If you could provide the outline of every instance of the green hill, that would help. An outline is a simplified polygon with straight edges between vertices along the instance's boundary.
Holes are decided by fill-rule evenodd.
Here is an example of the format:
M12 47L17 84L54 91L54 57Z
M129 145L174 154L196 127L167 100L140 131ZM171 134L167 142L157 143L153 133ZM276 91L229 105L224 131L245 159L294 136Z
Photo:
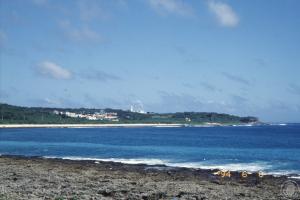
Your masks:
M242 117L226 114L222 114L210 112L187 112L165 113L144 113L146 114L132 112L118 109L98 109L76 108L58 108L36 107L24 107L16 106L0 103L0 124L69 124L82 123L86 124L97 123L163 123L202 124L209 123L232 124L236 124L255 123L259 120L255 117ZM55 114L54 111L63 112L71 112L81 114L87 114L111 112L117 113L119 121L99 120L90 120L83 118L75 117L69 117L64 114Z

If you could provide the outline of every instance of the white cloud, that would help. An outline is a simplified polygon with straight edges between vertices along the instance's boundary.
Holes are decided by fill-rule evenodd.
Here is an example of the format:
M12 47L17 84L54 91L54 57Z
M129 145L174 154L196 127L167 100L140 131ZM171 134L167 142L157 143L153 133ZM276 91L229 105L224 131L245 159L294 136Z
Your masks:
M193 11L192 8L183 1L179 0L148 0L151 6L158 12L162 14L170 13L177 14L183 16L189 16L193 15Z
M233 9L227 4L221 2L217 2L213 0L212 0L208 2L208 4L209 8L212 13L215 14L216 17L218 21L222 26L229 27L233 27L237 26L239 22L239 18Z
M60 22L60 26L63 31L68 38L74 41L81 42L87 41L94 42L98 42L102 40L102 38L99 33L95 32L97 31L91 30L88 26L77 28L72 26L69 20L64 20Z
M60 66L55 63L49 61L46 61L39 63L37 67L38 73L42 75L50 78L59 79L69 79L72 77L72 73L68 70Z

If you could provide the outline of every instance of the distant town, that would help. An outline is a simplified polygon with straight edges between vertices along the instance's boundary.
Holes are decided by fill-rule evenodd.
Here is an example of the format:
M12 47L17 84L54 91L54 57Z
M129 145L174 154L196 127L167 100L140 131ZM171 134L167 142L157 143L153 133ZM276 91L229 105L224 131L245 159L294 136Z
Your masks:
M88 113L80 113L68 111L61 111L55 110L52 112L56 115L64 116L74 118L79 118L89 120L105 120L115 122L119 122L118 112L107 112L104 110L100 110L100 112ZM136 103L130 106L130 112L142 114L146 114L146 112L145 112L142 104L140 103Z
M80 118L90 120L105 120L117 122L119 121L117 113L113 112L104 112L104 111L100 113L96 112L92 114L86 114L71 112L66 111L66 112L54 110L53 113L57 115L64 115L68 117L75 118Z

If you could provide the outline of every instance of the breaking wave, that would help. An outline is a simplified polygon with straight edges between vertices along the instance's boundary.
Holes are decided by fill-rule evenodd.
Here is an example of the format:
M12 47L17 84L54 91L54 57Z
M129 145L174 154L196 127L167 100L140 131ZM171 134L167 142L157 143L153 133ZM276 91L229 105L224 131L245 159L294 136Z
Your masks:
M71 160L83 160L94 161L98 163L97 161L110 162L117 162L127 164L134 164L157 165L164 165L168 167L181 167L185 168L204 169L208 169L212 170L214 169L234 171L241 171L256 172L261 171L267 174L276 176L287 175L298 175L296 177L300 176L300 171L294 170L287 171L281 170L274 170L274 166L269 163L265 162L238 163L227 163L223 164L204 162L178 162L170 160L153 158L127 158L129 159L123 158L104 158L82 157L71 156L63 157L55 157L47 156L46 158L57 158Z

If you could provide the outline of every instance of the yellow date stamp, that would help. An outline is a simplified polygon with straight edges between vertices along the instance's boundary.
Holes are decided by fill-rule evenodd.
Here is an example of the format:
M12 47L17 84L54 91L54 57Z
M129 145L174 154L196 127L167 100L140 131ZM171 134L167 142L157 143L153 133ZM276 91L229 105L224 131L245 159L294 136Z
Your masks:
M230 171L220 170L212 174L217 175L223 178L226 177L231 177L231 172Z
M243 172L239 172L240 177L243 178L248 178L249 176L249 175L253 174L257 174L255 175L259 178L263 178L264 177L264 173L261 171L255 172L257 173L253 173L246 171L241 171ZM231 177L232 176L232 172L228 170L219 170L219 171L212 173L215 175L219 176L223 178L227 177Z

